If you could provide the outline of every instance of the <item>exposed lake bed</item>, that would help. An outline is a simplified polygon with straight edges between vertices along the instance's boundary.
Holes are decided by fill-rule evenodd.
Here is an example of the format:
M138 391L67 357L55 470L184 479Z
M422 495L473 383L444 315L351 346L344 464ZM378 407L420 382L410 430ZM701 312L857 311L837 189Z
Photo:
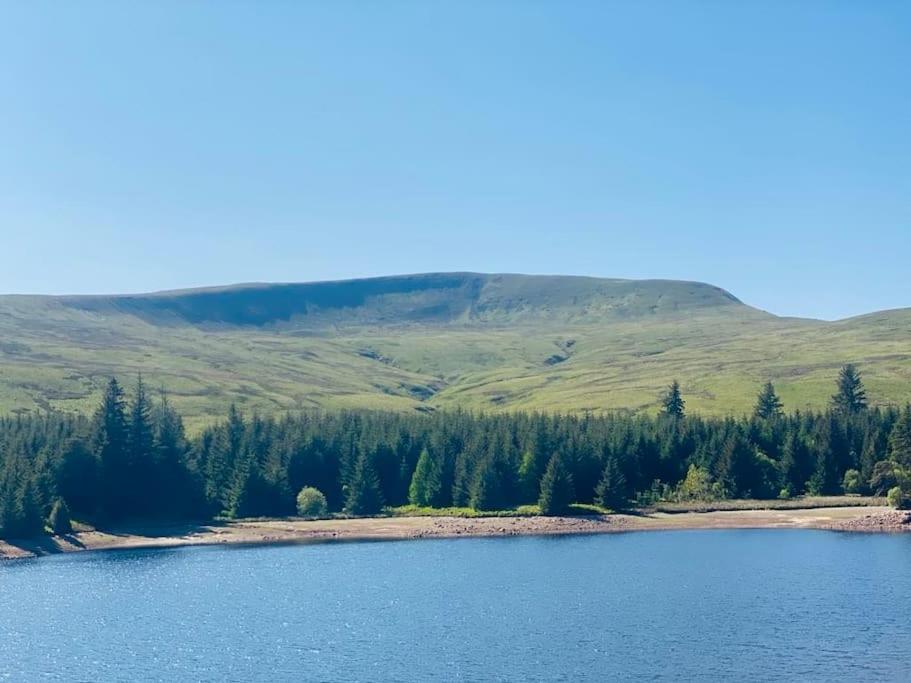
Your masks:
M911 530L910 514L880 506L862 507L844 506L819 508L723 510L704 512L650 513L578 516L454 517L414 516L313 520L288 519L243 520L229 522L131 527L77 532L69 535L22 542L0 541L0 559L16 559L89 550L103 550L180 547L198 545L253 545L315 542L389 540L502 536L588 534L685 529L819 529L867 532L899 532Z

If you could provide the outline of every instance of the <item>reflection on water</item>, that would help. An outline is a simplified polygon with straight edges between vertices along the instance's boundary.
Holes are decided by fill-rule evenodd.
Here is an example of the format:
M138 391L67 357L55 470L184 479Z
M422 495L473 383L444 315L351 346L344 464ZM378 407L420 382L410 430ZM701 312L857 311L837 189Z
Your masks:
M510 538L244 548L193 548L80 554L0 564L0 678L224 680L393 680L465 679L603 680L621 678L771 680L911 680L911 570L911 537L837 534L824 531L766 531L661 532L562 538Z

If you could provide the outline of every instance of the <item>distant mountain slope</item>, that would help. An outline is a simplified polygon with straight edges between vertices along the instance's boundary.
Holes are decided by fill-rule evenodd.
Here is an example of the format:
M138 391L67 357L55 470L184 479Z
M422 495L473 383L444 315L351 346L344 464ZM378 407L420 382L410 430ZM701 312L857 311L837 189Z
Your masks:
M104 314L129 314L154 323L230 326L300 326L459 323L499 322L512 323L530 320L596 322L607 319L658 315L725 306L743 306L734 296L716 287L700 283L655 280L635 281L562 276L492 275L470 273L414 275L298 284L255 284L130 296L60 297L56 300L66 308Z
M723 290L706 284L658 280L636 281L573 277L454 273L405 276L307 284L250 285L127 296L0 296L0 414L31 409L92 410L102 384L114 373L129 383L139 371L151 386L164 386L194 427L210 421L235 401L243 410L273 413L311 407L428 410L458 406L483 410L533 409L574 412L622 409L655 411L658 392L674 377L681 381L690 410L716 415L749 411L759 383L773 379L788 408L825 407L840 364L859 363L874 402L903 402L911 399L911 309L888 311L834 323L776 317L747 306Z

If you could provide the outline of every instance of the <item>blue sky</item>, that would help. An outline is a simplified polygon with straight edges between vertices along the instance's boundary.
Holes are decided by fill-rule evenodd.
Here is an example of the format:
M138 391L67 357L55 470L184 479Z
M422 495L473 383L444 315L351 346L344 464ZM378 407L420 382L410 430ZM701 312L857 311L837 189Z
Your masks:
M781 314L834 318L911 304L911 8L907 2L695 2L498 2L263 2L161 0L142 3L5 3L0 33L0 291L45 293L128 292L249 281L295 281L443 270L465 270L694 279L725 287L750 304Z

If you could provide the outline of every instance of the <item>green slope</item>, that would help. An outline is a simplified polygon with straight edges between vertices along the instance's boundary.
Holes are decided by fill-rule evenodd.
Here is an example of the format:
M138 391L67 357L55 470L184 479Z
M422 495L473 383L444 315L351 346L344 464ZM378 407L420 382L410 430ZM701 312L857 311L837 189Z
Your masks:
M489 410L530 409L573 411L617 409L654 410L658 391L673 377L681 380L690 409L715 415L748 411L759 383L772 378L789 408L825 406L838 366L849 361L861 365L872 398L882 403L911 400L911 310L889 311L835 323L779 318L746 306L721 289L706 284L668 281L632 281L556 276L489 275L460 273L420 275L326 283L240 286L133 296L67 297L0 296L0 413L35 409L90 410L106 377L142 372L149 383L163 385L196 427L234 403L266 413L310 407L359 407L409 410L459 406Z

